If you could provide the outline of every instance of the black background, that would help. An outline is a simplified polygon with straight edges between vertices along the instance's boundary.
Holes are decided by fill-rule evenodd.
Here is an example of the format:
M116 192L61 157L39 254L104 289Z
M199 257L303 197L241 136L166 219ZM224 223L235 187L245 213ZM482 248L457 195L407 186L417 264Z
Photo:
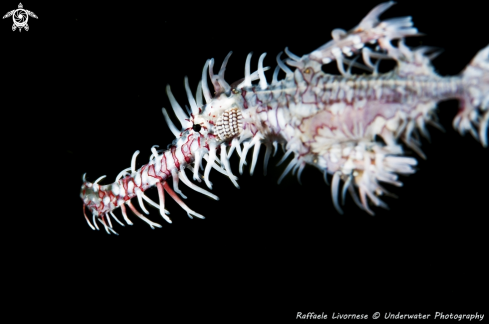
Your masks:
M265 64L274 70L276 54L286 47L301 57L329 41L332 28L352 29L379 2L375 1L349 2L203 2L198 5L190 2L87 3L83 2L52 4L23 1L24 8L33 11L40 19L29 18L30 31L12 32L10 18L1 21L2 57L2 82L4 186L2 237L6 287L13 283L13 303L50 304L42 310L53 316L58 308L80 312L82 307L101 308L117 315L134 303L149 302L148 309L165 317L194 315L210 318L226 310L233 318L263 316L279 319L294 318L298 311L359 313L381 311L481 311L478 293L487 289L487 215L488 151L468 135L462 137L450 126L459 104L455 101L439 103L440 118L446 133L430 128L432 140L422 142L428 160L419 160L419 172L403 179L404 187L391 189L400 199L385 198L391 210L375 209L376 217L360 211L349 197L342 216L332 206L330 188L316 169L305 168L301 186L290 174L279 186L276 182L287 164L276 167L282 151L270 162L268 176L262 176L263 149L255 175L250 177L248 168L239 178L240 190L217 171L211 172L212 192L221 198L216 202L181 185L189 206L207 218L190 220L179 206L167 198L173 224L167 224L151 206L149 218L164 226L153 231L143 222L129 215L135 226L116 227L119 237L90 229L84 220L79 192L83 172L91 182L105 173L110 180L130 164L133 151L140 150L137 167L147 163L153 144L165 148L174 138L165 124L160 108L171 108L164 89L169 83L178 102L185 104L184 76L188 76L194 92L206 59L215 58L218 67L229 50L233 51L226 73L228 83L242 78L246 55L253 50L252 66L256 66L261 52L268 52ZM485 8L472 0L450 4L422 1L400 1L381 17L386 18L412 15L415 26L426 36L409 39L409 46L430 45L446 49L433 63L441 75L457 75L488 40ZM2 1L1 10L5 13L17 7L17 1ZM112 290L125 301L110 307L114 296ZM238 175L238 159L231 159L232 171ZM150 189L148 195L157 200L156 189Z

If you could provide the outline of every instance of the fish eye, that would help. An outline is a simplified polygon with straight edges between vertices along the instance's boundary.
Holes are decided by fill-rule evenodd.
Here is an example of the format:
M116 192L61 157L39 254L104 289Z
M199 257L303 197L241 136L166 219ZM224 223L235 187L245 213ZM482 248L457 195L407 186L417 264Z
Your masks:
M192 128L195 132L200 132L201 128L201 125L199 124L194 124Z

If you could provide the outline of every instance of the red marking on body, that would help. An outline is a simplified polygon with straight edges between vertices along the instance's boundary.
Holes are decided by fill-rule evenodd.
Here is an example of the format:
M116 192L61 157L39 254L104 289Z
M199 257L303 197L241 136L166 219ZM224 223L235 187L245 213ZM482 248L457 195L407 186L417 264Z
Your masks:
M171 146L171 152L174 162L174 163L178 170L179 168L180 170L180 164L177 157L176 156L175 151L176 153L176 146Z
M116 206L117 206L117 200L115 195L111 192L109 192L109 197L111 202Z
M189 163L192 161L192 156L191 151L190 149L193 142L194 141L193 136L189 136L187 137L187 141L186 143L182 145L181 150L186 162Z
M125 193L124 200L128 200L129 199L128 196L128 182L130 178L131 177L127 176L122 179L122 184L126 194Z
M265 112L266 113L268 109L267 108L267 107L260 106L258 107L257 108L256 112L259 113Z
M276 134L280 133L281 129L278 117L278 112L280 107L278 104L277 107L274 112L275 113L275 117L274 117L276 122L277 128L276 132L273 128L271 128L274 133Z
M297 83L297 81L294 77L295 91L295 92L294 96L297 97L299 91L299 87Z
M132 181L133 185L133 194L135 194L135 188L137 188L138 187L135 182L135 180L136 179L132 178L129 180Z
M251 123L247 125L249 125L249 129L252 133L254 137L256 134L256 132L257 134L259 130L258 129L254 124Z
M154 165L150 165L148 169L148 176L150 176L159 180L159 181L163 180L162 177L161 177L157 175L155 170Z
M257 110L257 113L266 112L270 110L273 110L273 108L269 105L265 107L262 107L261 111L259 107Z
M171 172L169 171L167 167L166 156L164 153L162 156L161 164L161 168L160 171L166 175L166 179L167 178L171 176Z
M242 97L244 101L243 104L244 108L246 109L248 108L248 104L245 97L247 92L243 89L241 92Z
M306 104L313 104L317 106L317 96L312 90L312 85L310 84L311 80L311 79L307 80L306 81L308 85L307 87L301 95L302 101L302 102Z

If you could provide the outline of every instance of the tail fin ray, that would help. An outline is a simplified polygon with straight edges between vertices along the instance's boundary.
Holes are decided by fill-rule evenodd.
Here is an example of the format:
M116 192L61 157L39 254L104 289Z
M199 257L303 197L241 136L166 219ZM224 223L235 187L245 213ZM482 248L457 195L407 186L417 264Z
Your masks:
M488 139L487 132L489 121L489 45L479 51L479 52L463 72L462 75L465 91L463 100L461 102L461 108L454 120L453 125L463 135L466 131L470 131L476 139L480 140L484 147L488 147Z

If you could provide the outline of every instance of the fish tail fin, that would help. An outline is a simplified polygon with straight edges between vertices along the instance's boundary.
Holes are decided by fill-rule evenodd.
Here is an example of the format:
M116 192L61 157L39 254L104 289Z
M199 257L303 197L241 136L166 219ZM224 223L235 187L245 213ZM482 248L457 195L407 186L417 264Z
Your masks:
M462 73L464 92L462 97L460 110L454 120L453 125L462 135L469 130L475 138L481 141L484 147L488 147L488 139L487 132L489 121L489 45L477 53L475 57Z

